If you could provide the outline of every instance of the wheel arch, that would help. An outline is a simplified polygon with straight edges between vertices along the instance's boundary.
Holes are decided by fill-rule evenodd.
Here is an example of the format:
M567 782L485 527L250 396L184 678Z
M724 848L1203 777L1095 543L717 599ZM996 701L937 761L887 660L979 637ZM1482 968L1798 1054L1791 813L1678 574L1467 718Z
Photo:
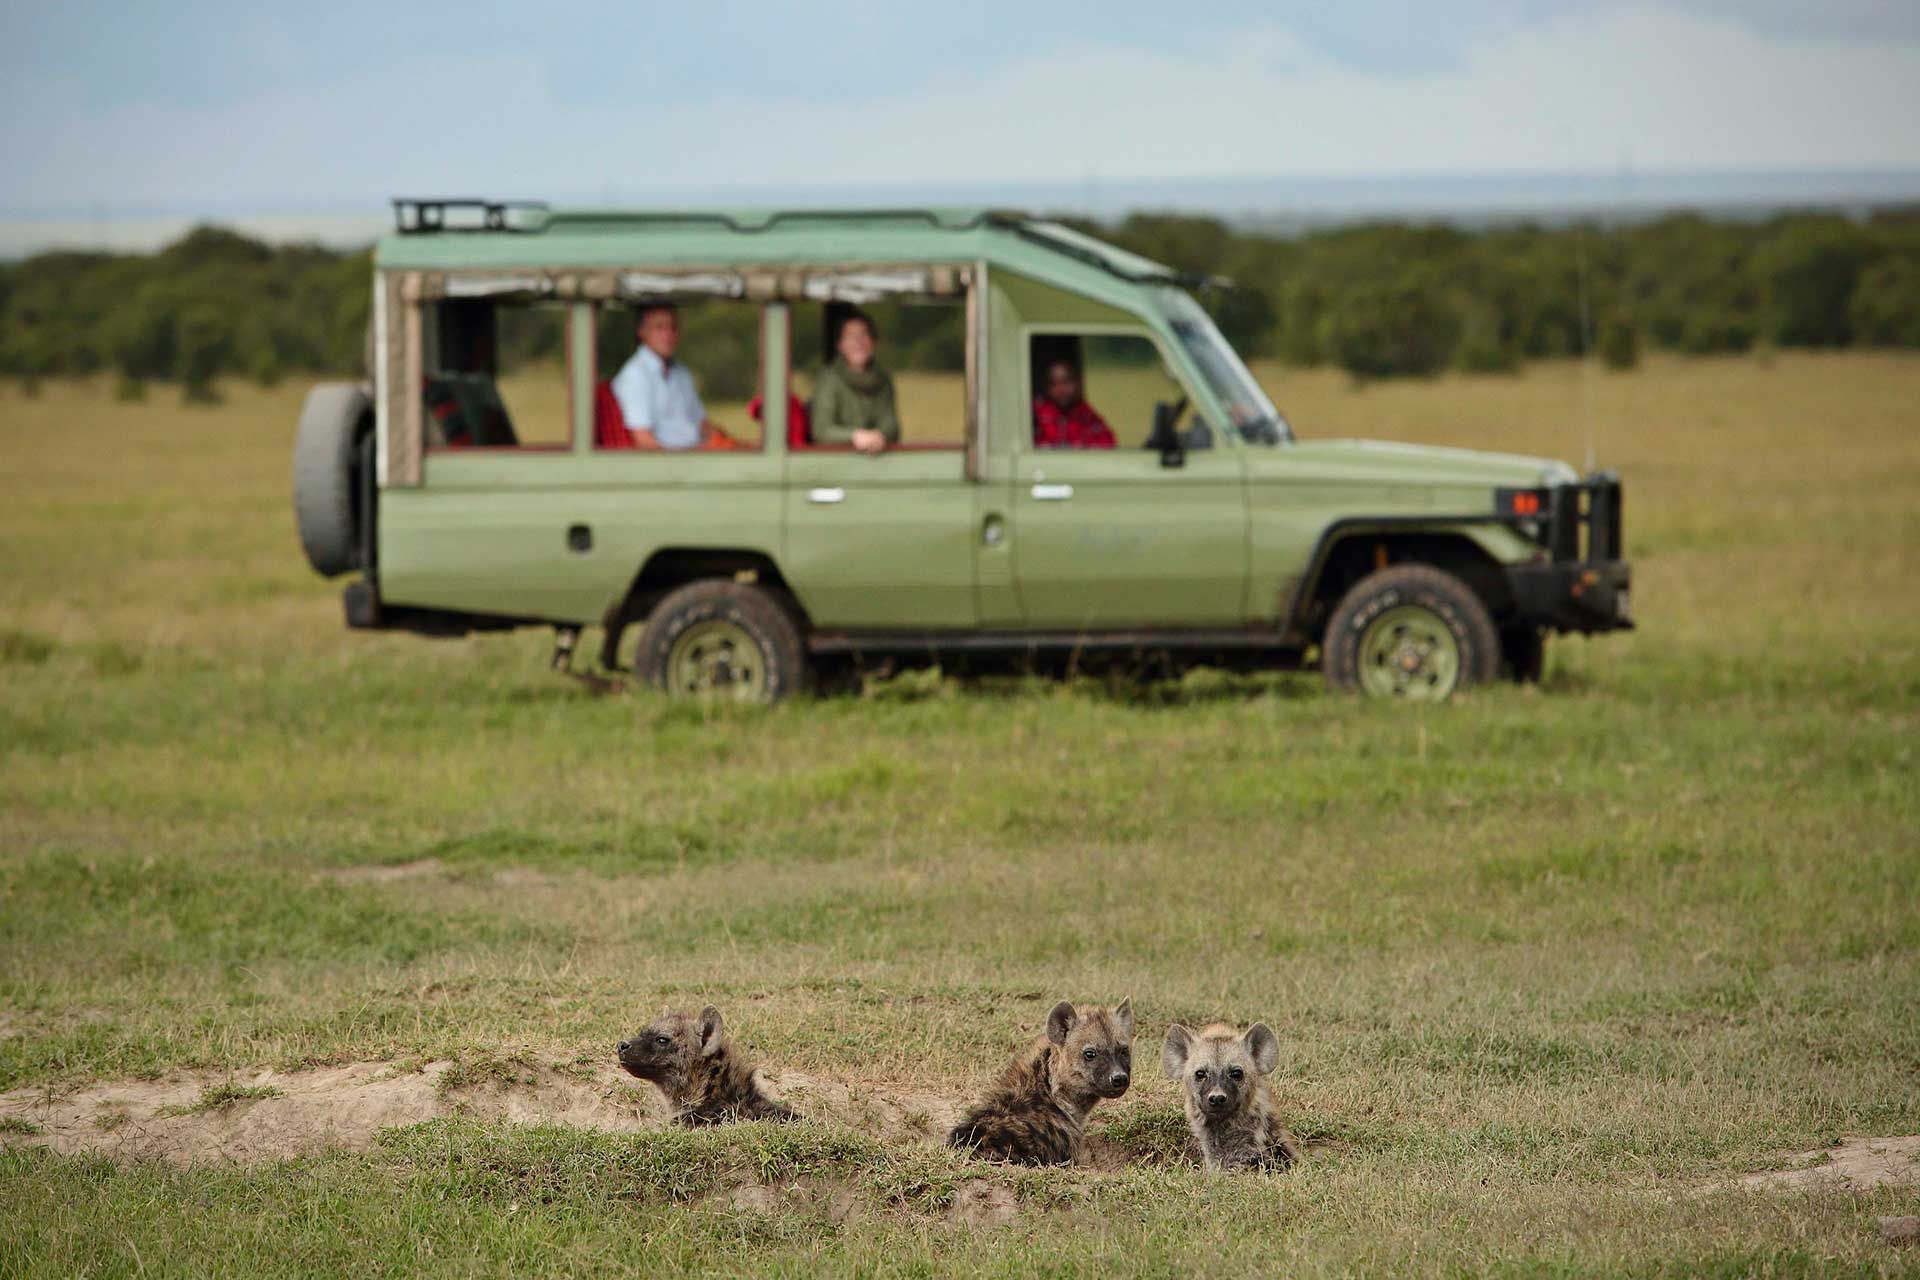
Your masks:
M1319 644L1335 605L1357 582L1378 568L1396 564L1425 564L1452 574L1467 584L1497 622L1513 612L1514 603L1504 566L1535 554L1539 549L1503 520L1476 517L1450 521L1407 521L1358 519L1336 522L1323 533L1284 609L1282 631L1288 641L1303 646Z
M763 548L742 546L668 545L653 550L636 572L624 593L609 608L603 622L611 630L643 622L662 598L682 586L705 579L725 579L759 586L778 598L803 630L812 625L806 611L771 553Z

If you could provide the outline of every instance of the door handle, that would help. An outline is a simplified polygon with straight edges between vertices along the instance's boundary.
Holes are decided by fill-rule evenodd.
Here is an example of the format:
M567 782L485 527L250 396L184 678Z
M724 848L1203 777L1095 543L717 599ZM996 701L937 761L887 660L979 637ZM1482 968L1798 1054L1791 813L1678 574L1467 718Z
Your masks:
M1072 498L1074 491L1070 484L1056 484L1036 483L1030 488L1033 499L1047 501L1064 501Z
M828 505L844 502L846 495L844 488L834 487L826 488L813 488L808 491L807 498L810 503Z

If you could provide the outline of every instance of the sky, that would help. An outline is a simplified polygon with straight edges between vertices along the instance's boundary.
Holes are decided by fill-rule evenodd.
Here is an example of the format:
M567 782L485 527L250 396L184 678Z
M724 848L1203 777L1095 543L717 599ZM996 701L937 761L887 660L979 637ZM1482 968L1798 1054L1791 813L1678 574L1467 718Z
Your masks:
M858 188L1298 176L1365 178L1508 173L1920 170L1920 3L1910 0L1673 0L1647 3L1480 0L1457 4L1313 3L985 0L925 7L905 0L842 0L835 5L700 0L678 3L211 2L162 5L0 0L0 212L7 218L380 208L391 194L456 194L648 203L694 192Z

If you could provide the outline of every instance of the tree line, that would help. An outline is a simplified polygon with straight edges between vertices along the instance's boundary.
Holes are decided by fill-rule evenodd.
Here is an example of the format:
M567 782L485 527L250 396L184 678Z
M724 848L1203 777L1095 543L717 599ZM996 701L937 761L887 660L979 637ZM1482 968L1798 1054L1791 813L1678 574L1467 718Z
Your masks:
M1807 212L1742 223L1681 214L1630 226L1464 228L1403 223L1352 225L1287 237L1239 228L1215 218L1140 214L1111 225L1075 224L1136 253L1192 271L1231 277L1237 286L1202 298L1241 353L1305 365L1334 364L1363 379L1513 369L1526 360L1596 352L1612 366L1631 367L1646 347L1702 355L1778 347L1920 347L1920 209L1891 209L1859 219ZM179 384L190 398L212 396L218 379L238 376L269 384L291 374L353 374L362 367L370 294L370 254L303 244L271 245L227 229L201 226L155 254L53 251L0 265L0 373L31 387L41 379L110 373L131 396L155 380ZM723 362L743 365L710 374L724 382L750 381L754 321L744 310L702 319ZM937 361L952 339L907 333ZM550 353L530 349L503 354L527 359Z

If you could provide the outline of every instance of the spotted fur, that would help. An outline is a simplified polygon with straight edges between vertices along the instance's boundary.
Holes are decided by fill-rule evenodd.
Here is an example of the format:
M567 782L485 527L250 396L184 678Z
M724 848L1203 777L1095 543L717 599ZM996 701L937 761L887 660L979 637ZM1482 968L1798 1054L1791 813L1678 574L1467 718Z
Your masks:
M1102 1099L1122 1097L1130 1081L1133 1022L1129 1000L1111 1009L1076 1005L1062 1001L1049 1012L1045 1033L1011 1061L978 1104L969 1109L948 1136L948 1144L986 1159L1033 1165L1060 1165L1074 1162L1082 1151L1087 1113Z
M619 1064L632 1075L655 1083L673 1107L672 1123L693 1128L742 1120L791 1120L800 1118L796 1112L767 1093L757 1071L729 1041L719 1010L710 1004L696 1014L682 1012L666 1014L617 1046Z
M1280 1120L1273 1092L1266 1078L1278 1065L1279 1047L1276 1035L1263 1023L1256 1023L1243 1034L1224 1024L1212 1024L1195 1033L1177 1023L1169 1028L1163 1048L1163 1066L1170 1078L1182 1083L1187 1121L1208 1169L1222 1171L1250 1168L1286 1168L1300 1160L1299 1148Z

